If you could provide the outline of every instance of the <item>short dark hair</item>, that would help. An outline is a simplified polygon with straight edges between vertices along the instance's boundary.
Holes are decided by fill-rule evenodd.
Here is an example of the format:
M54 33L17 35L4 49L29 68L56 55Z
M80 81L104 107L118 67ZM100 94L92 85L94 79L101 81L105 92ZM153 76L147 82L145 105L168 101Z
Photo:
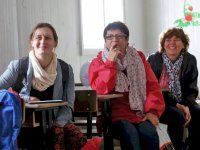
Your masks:
M103 36L105 40L108 29L109 30L113 30L117 29L124 33L126 36L125 38L128 39L129 37L129 30L126 24L122 22L118 21L110 23L105 27L104 31Z
M51 24L47 23L38 23L33 29L29 37L29 41L31 41L33 37L36 30L40 28L47 27L52 31L54 39L56 43L57 46L58 40L58 36L55 29L54 28Z
M174 36L178 38L180 38L184 45L184 50L183 48L182 52L186 52L188 51L189 43L189 38L187 34L185 34L183 29L178 27L172 27L174 28L170 28L166 30L160 34L160 52L164 52L165 51L164 46L165 40L168 38L170 38Z

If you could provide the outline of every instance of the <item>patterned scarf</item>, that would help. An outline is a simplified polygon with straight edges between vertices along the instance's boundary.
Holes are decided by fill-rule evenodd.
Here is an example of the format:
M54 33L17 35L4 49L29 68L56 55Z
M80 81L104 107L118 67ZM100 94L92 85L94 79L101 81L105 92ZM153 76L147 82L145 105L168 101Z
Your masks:
M176 102L180 102L182 98L181 89L180 81L179 78L181 67L183 61L183 57L181 54L178 58L175 62L176 63L172 63L170 59L167 56L165 52L163 53L162 54L163 61L166 66L168 75L169 75L169 88L173 98L174 98L178 101Z
M133 110L135 111L137 115L141 116L144 115L144 104L146 100L146 75L144 65L141 58L135 48L131 47L128 47L126 53L126 54L122 61L118 59L117 62L117 78L116 82L115 91L122 92L129 92L129 102L131 110ZM104 49L102 52L102 58L104 62L107 60L108 54L108 50ZM127 76L122 72L126 69L127 73Z
M44 69L41 66L34 54L33 50L32 49L29 53L29 57L31 61L33 68L33 72L34 72L32 84L33 88L39 91L43 91L47 89L49 86L53 85L57 75L57 70L56 72L57 64L57 60L55 52L52 60L48 66Z

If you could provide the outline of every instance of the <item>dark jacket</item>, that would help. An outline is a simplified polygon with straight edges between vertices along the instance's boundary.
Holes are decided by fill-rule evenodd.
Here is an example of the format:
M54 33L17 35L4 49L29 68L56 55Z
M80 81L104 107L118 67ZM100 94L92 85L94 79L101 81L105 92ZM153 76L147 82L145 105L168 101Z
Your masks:
M183 61L181 69L180 81L181 87L182 96L182 100L180 103L187 106L195 105L197 104L195 101L195 100L198 95L197 80L198 76L198 72L196 58L191 54L187 52L183 54ZM163 68L163 64L162 53L156 52L158 53L153 54L149 56L148 60L157 78L159 81ZM166 106L175 106L177 102L176 101L170 94L169 92L163 92L164 99L166 104Z

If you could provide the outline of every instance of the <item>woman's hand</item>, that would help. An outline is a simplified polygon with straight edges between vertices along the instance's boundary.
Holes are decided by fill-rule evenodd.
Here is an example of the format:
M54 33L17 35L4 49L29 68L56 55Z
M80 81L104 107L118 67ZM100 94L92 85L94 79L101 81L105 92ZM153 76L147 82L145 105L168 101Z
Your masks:
M34 97L30 96L29 99L29 101L39 101L41 100L36 97Z
M119 48L110 48L108 58L108 60L112 61L116 61L116 59L117 59L120 54L121 56L121 52Z
M186 121L184 125L185 126L187 126L189 123L191 119L191 115L188 107L180 104L178 103L177 102L176 107L185 114L184 115Z
M159 123L159 118L155 115L152 113L146 113L145 118L144 116L143 121L148 120L155 126L157 126Z

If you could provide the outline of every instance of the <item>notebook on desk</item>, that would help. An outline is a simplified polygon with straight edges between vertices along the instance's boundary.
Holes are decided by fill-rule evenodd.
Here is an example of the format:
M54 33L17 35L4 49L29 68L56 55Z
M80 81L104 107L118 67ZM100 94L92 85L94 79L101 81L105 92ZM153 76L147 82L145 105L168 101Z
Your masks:
M64 101L62 100L43 100L41 101L31 101L27 102L30 104L34 104L47 103L58 103Z

